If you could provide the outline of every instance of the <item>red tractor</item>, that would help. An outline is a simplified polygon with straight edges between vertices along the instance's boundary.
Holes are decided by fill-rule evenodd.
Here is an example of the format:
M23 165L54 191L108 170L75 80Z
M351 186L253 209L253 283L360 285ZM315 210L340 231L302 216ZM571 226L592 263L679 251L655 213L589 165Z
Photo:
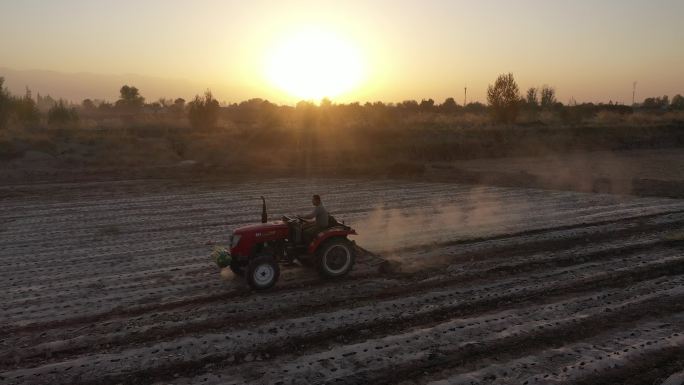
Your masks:
M228 267L238 276L244 277L254 290L263 290L271 288L277 282L280 272L279 263L292 263L296 260L304 266L316 268L323 278L335 278L345 276L352 268L355 261L356 244L347 237L357 234L354 229L336 221L334 217L329 217L329 227L318 233L311 239L304 240L302 231L305 221L299 217L283 216L281 220L269 222L267 220L265 200L262 196L262 223L241 227L234 230L230 237L230 249L216 249L213 255L219 268Z

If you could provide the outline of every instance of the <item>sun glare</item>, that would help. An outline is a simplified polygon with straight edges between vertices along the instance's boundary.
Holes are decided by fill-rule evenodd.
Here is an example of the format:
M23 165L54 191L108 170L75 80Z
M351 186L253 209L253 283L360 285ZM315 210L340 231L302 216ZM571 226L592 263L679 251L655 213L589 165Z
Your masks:
M359 87L364 79L364 65L361 53L352 42L331 32L318 29L310 29L296 32L282 37L269 52L265 68L265 75L269 82L281 90L294 97L310 100L319 100L325 97L335 97L349 92Z

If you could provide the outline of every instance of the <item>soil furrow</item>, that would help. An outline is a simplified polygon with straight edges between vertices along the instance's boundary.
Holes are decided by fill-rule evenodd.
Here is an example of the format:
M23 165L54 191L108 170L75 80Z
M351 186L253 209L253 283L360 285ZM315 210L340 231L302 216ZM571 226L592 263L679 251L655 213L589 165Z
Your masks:
M502 302L563 293L579 288L586 289L600 282L616 282L618 278L633 279L635 273L641 277L648 277L647 271L653 274L653 270L640 265L637 272L622 268L622 277L615 273L611 274L609 279L603 274L576 277L576 281L560 284L545 277L543 282L532 282L528 285L512 284L508 290L492 287L481 287L471 291L456 290L433 292L409 299L405 298L382 303L381 307L375 304L302 318L279 321L263 325L255 330L216 334L206 334L201 337L188 337L180 338L176 341L161 342L152 347L131 349L118 354L109 354L91 357L96 362L85 366L97 373L103 371L92 369L102 362L116 362L117 366L125 365L139 366L142 358L153 356L158 352L181 351L179 356L174 355L173 366L188 361L193 362L202 357L202 362L209 360L218 360L228 356L231 349L244 341L249 341L250 347L258 338L265 338L265 345L281 345L287 341L316 341L320 344L321 338L332 338L350 330L369 328L400 322L403 328L411 319L420 322L426 318L433 320L443 316L451 316L460 309L477 307L494 306ZM671 257L658 262L662 269L655 274L659 276L674 271L684 272L683 257ZM69 361L47 366L54 372L56 365L73 376L80 371ZM681 284L675 284L676 290L683 290ZM653 297L648 303L655 303ZM666 298L662 295L654 297ZM151 364L145 360L145 365ZM669 302L680 303L676 300Z
M623 322L628 318L639 319L645 315L633 310L647 305L674 312L684 310L684 288L680 283L666 284L669 289L654 291L648 282L632 289L630 294L620 290L612 295L580 297L572 300L540 307L536 305L502 314L496 313L489 317L450 321L397 336L384 337L377 342L365 342L366 352L376 356L379 349L392 360L399 360L405 371L413 371L435 366L437 361L445 361L447 357L454 355L467 356L485 349L493 349L492 345L518 344L525 340L535 340L565 333L576 333L574 329L587 330L586 325L601 323L607 325L616 320ZM87 360L65 361L41 367L6 372L5 376L11 380L26 378L38 378L42 381L57 382L65 381L116 383L125 378L145 377L150 375L161 376L171 370L175 371L221 361L249 361L249 354L263 355L280 345L296 346L301 341L321 340L322 336L330 338L334 329L366 328L358 319L349 326L349 315L343 310L337 314L323 314L264 325L256 329L249 329L223 334L210 334L199 337L187 337L174 341L160 343L150 347L134 349L117 354L91 355ZM361 378L368 383L386 379L386 370L397 365L382 358L382 368L368 368L354 371L351 375L357 384ZM442 359L430 359L422 345L430 346ZM221 382L238 384L254 381L252 379L232 381L223 376ZM424 318L431 321L429 309L436 305L423 305ZM327 380L331 381L338 377L328 372ZM117 368L118 376L107 369L113 366ZM154 358L165 354L167 359L160 361ZM384 317L376 312L365 317ZM333 363L343 363L343 356ZM389 341L395 348L387 350ZM353 347L360 354L359 345ZM639 289L643 289L645 293L639 295ZM473 345L472 340L482 341ZM346 373L340 370L339 377ZM402 355L404 349L411 350ZM618 299L627 294L626 299Z
M595 384L605 383L600 379L608 377L612 383L617 383L616 378L625 367L632 369L632 375L637 375L643 383L654 383L640 376L634 369L639 370L655 367L667 357L684 351L684 313L674 317L655 319L624 330L613 331L596 336L590 342L584 341L546 350L501 364L490 362L480 363L481 368L475 371L457 374L443 380L431 381L428 385L463 385L476 383L483 385L501 385L514 383L525 384ZM438 374L432 374L426 378L438 376Z
M376 180L283 178L266 180L82 182L0 186L0 277L0 383L19 384L69 383L78 384L208 383L225 384L378 384L479 383L656 384L675 385L684 369L684 253L676 233L684 229L684 204L682 200L442 183ZM372 264L373 254L361 250L353 272L342 280L323 280L312 270L283 265L277 288L268 292L253 292L226 269L220 273L208 256L213 245L225 243L232 228L259 221L260 195L266 194L270 218L312 209L306 205L311 193L323 194L327 208L358 230L357 244L392 261L390 273Z

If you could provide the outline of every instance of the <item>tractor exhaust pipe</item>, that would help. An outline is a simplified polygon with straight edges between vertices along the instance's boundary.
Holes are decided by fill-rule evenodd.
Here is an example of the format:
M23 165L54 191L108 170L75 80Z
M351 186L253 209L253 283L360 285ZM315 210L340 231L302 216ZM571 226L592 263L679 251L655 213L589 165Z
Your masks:
M262 204L261 223L267 223L267 213L266 209L265 198L262 196L261 195Z

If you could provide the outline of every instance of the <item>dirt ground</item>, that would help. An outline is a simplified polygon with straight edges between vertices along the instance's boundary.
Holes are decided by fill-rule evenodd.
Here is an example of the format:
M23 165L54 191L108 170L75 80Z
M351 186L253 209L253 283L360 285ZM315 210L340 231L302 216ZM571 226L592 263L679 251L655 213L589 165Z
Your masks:
M684 200L673 199L447 183L341 179L272 179L194 183L155 180L77 183L45 183L0 186L0 297L0 382L4 384L197 384L683 384L684 376L684 247L667 236L684 228ZM227 270L219 271L209 257L213 245L225 244L232 228L260 220L260 195L266 195L271 220L287 213L307 212L311 193L320 193L328 210L358 231L357 243L403 266L402 272L380 273L360 256L352 275L336 281L323 281L313 272L297 266L285 269L275 289L256 294Z
M459 161L456 165L464 169L472 171L497 171L514 173L523 172L550 177L570 177L574 175L584 175L596 178L604 177L612 179L653 179L669 181L679 181L684 180L684 151L678 147L674 149L638 150L626 151L602 151L562 154L552 157L535 157L495 158Z
M478 159L447 162L436 162L427 166L424 179L437 180L505 186L530 187L587 192L595 192L644 196L657 196L684 199L684 152L675 148L665 149L649 150L596 151L558 154L554 156L512 157Z

